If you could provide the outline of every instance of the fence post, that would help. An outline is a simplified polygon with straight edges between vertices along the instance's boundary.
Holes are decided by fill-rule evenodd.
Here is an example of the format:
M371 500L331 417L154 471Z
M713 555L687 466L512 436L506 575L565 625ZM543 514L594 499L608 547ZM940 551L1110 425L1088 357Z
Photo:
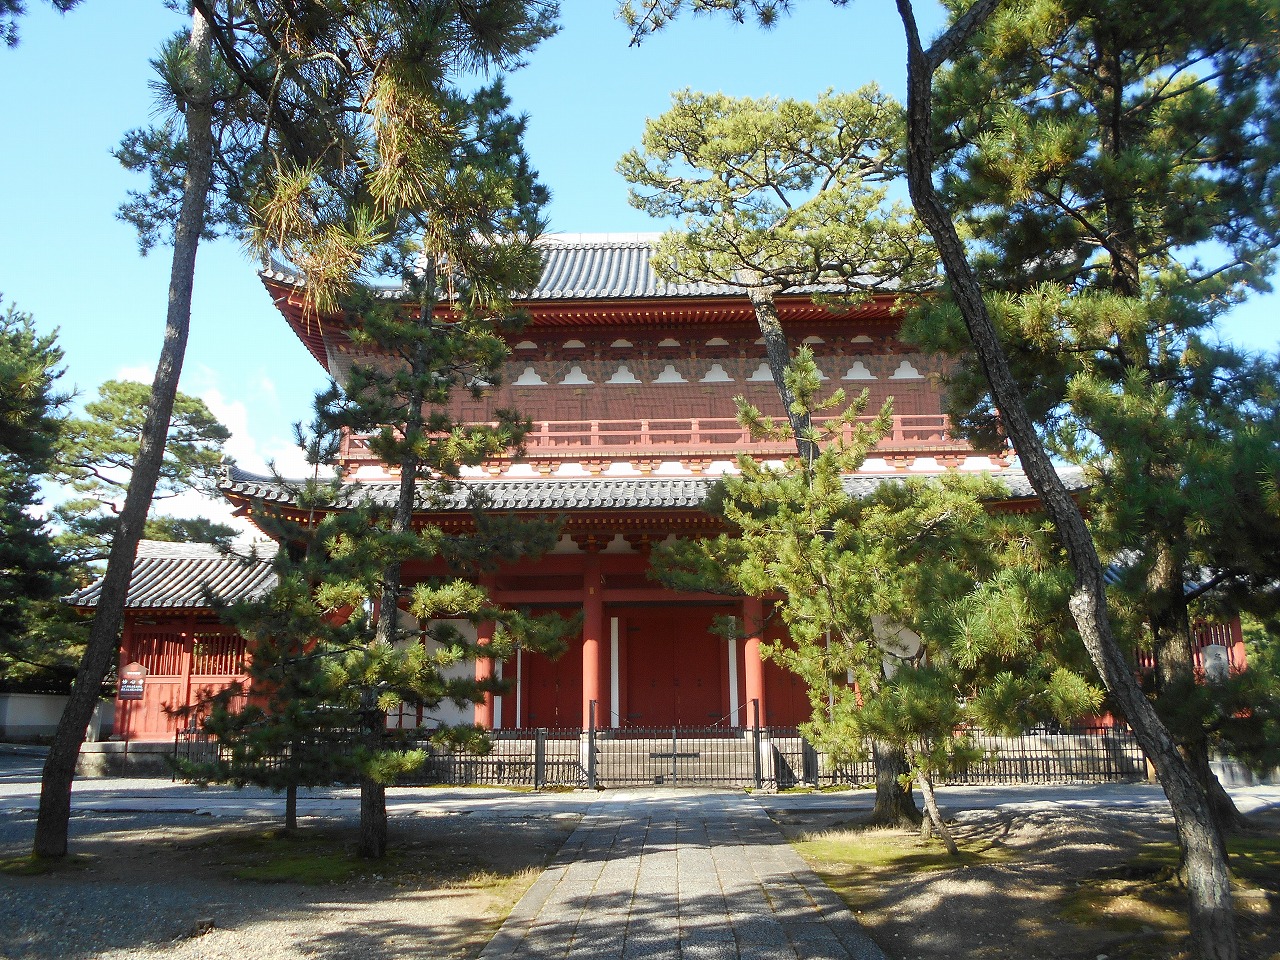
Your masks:
M671 773L672 771L671 784L673 787L678 786L677 759L677 727L673 725L672 734Z
M802 781L816 788L819 786L819 768L817 752L813 745L805 738L801 738L802 750Z
M587 783L588 789L595 790L597 786L596 755L596 719L597 701L592 699L589 703L589 721L587 747L588 752L587 759Z
M534 751L534 787L539 790L546 785L546 728L537 728L535 732Z
M760 717L759 700L753 698L751 702L753 710L753 734L752 739L753 751L753 780L755 789L759 791L762 787L761 751L760 726Z

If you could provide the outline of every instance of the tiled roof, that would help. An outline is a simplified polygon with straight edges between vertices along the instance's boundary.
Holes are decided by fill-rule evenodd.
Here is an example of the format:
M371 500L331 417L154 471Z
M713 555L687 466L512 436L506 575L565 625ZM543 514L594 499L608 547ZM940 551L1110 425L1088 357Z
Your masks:
M190 543L172 543L144 540L140 544L133 568L126 604L126 609L187 609L208 607L210 595L228 601L259 596L274 586L276 581L267 556L253 557L237 553L225 554L212 544ZM97 606L103 582L99 580L63 599L71 606L89 608Z
M708 297L741 295L745 287L715 283L667 283L659 280L651 264L653 248L660 234L634 234L547 234L538 241L545 255L543 271L538 284L519 299L540 301L661 297ZM289 266L275 264L262 274L265 278L297 286L305 285L305 278ZM836 285L818 288L796 288L795 292L838 292ZM390 287L385 294L394 297L400 291Z
M615 509L695 509L701 504L714 477L632 477L605 477L475 480L456 482L454 492L443 497L424 493L418 508L445 512L466 509L468 489L486 493L492 509L552 511ZM272 503L289 503L300 483L250 474L234 468L219 487L225 494ZM348 483L338 506L349 506L359 502L391 507L398 493L398 481ZM845 486L851 495L866 496L880 484L923 474L847 476ZM1007 469L993 475L1007 486L1010 500L1028 499L1036 495L1023 471ZM1083 490L1086 485L1081 469L1059 467L1059 474L1070 490Z

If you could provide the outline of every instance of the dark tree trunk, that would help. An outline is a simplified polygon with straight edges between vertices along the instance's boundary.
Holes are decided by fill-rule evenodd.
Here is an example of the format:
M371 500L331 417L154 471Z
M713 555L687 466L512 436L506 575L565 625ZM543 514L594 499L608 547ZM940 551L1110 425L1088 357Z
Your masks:
M876 799L869 823L879 826L912 827L922 823L922 815L916 804L912 793L902 785L901 778L908 773L908 767L902 750L890 744L877 741L873 746L873 758L876 769Z
M358 853L363 859L381 859L386 853L388 840L385 789L383 785L366 777L361 782L361 809Z
M953 297L961 312L1010 440L1066 551L1076 578L1069 606L1088 653L1111 696L1129 720L1142 747L1156 769L1173 811L1186 867L1192 937L1201 960L1237 960L1238 950L1225 846L1205 794L1180 755L1170 735L1143 694L1114 637L1108 617L1102 568L1091 537L1078 509L1059 478L1038 437L982 298L982 291L949 214L940 203L933 183L932 78L935 71L981 24L995 7L998 0L979 0L926 52L921 45L911 0L896 0L908 44L908 184L913 204L938 247Z
M943 841L950 856L957 856L959 852L954 839L944 821L938 807L931 777L926 775L920 779L921 792L924 797L929 820Z
M1178 697L1196 681L1194 674L1194 647L1184 581L1185 564L1181 562L1173 545L1163 538L1152 543L1154 562L1148 578L1148 591L1152 609L1150 626L1153 634L1158 702ZM1178 743L1188 766L1207 795L1214 818L1223 831L1238 831L1248 826L1248 819L1242 815L1213 772L1210 763L1208 738L1202 729L1189 727L1179 732Z
M72 782L81 747L106 674L116 656L132 568L162 464L173 405L181 373L188 338L196 254L205 218L213 165L212 106L209 95L211 66L209 26L199 12L193 12L189 48L192 54L191 96L185 111L188 151L182 203L176 226L163 346L152 387L151 398L126 496L111 550L85 652L68 702L57 727L43 771L40 802L33 848L36 857L66 856Z
M286 788L285 827L286 833L294 833L297 829L297 801L298 787L296 783L290 783Z
M788 340L777 313L774 290L763 286L750 286L748 293L765 346L767 360L771 374L791 427L800 459L811 466L817 455L817 445L806 439L811 427L809 414L794 412L793 407L795 397L785 381L785 372L791 360Z

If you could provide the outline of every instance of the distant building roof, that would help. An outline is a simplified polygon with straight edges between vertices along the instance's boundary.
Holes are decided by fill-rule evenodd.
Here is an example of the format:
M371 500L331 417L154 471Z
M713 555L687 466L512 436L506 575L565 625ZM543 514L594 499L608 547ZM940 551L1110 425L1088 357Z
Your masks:
M260 596L275 585L276 579L267 556L253 557L243 553L224 553L214 545L202 543L177 543L143 540L139 544L126 601L126 609L189 609L210 607L210 595L228 601ZM102 578L63 599L68 605L84 608L95 608L101 594Z

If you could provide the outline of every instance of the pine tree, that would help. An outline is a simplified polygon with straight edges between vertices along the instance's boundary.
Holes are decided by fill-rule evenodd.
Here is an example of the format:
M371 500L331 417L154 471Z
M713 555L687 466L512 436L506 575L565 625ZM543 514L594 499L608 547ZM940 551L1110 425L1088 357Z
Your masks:
M681 216L683 229L666 233L658 244L654 261L658 274L669 281L708 282L745 287L765 344L767 360L801 460L812 461L818 449L806 440L811 426L784 376L793 354L777 312L776 297L791 291L820 291L814 299L848 306L881 289L905 294L932 284L935 260L913 217L887 198L889 184L900 175L901 107L873 85L850 94L827 92L812 103L790 100L737 98L684 91L674 95L670 111L647 122L642 149L626 153L617 168L632 185L631 204L657 217ZM909 794L896 787L901 759L885 744L876 754L879 767L876 818L883 823L919 818Z
M1033 519L990 516L985 504L1006 494L992 478L961 474L882 484L866 496L852 496L845 484L890 424L888 404L870 425L859 423L868 399L865 392L846 407L843 390L821 399L818 369L804 346L786 374L795 402L810 419L833 412L808 438L820 452L810 463L795 458L779 470L741 456L738 475L723 477L716 486L709 503L730 529L719 537L682 543L655 551L657 568L672 585L754 595L780 593L776 612L786 626L789 642L770 646L768 655L806 681L814 714L803 730L820 748L842 761L863 756L868 742L903 753L909 763L902 776L921 784L931 823L955 852L932 795L932 782L978 757L963 729L977 721L993 730L1020 730L1049 715L1064 722L1099 705L1099 696L1067 663L1064 568ZM757 436L777 439L778 427L740 400L740 420ZM905 650L893 637L904 630L915 642Z
M107 559L139 448L139 437L148 412L150 389L142 383L112 380L100 385L97 399L85 404L83 415L67 419L57 466L58 477L78 496L57 506L54 513L63 527L56 540L61 551L79 565ZM231 435L200 399L177 392L152 503L192 490L212 495L226 460L224 446ZM190 534L224 540L235 535L233 528L196 519L148 517L143 534L160 539L193 539Z
M927 47L922 43L912 0L896 0L908 48L906 173L910 195L918 216L934 239L958 316L965 327L1005 431L1060 538L1075 578L1070 604L1080 637L1109 694L1131 723L1141 746L1155 767L1173 809L1188 880L1192 936L1200 956L1214 960L1234 960L1238 955L1225 846L1205 793L1179 753L1176 744L1137 684L1110 622L1103 567L1084 519L1047 455L983 295L982 282L934 180L938 155L934 83L939 70L959 55L999 8L999 0L978 0L955 14L952 23ZM1119 32L1141 26L1178 32L1188 12L1186 4L1169 5L1155 16L1139 5L1116 4L1103 22ZM684 0L645 0L637 6L626 0L619 7L636 40L668 23L687 6ZM789 8L791 0L688 0L694 11L720 10L740 20L750 14L767 27ZM1273 79L1276 71L1244 71L1238 75L1223 73L1223 81ZM1219 11L1196 11L1192 21L1211 24ZM1120 102L1116 98L1111 116L1120 116ZM1275 168L1255 167L1265 178ZM1264 118L1263 130L1270 130L1271 120ZM1122 91L1112 76L1112 91ZM1100 72L1115 64L1097 64Z
M374 659L395 647L404 563L441 553L438 534L414 532L413 513L452 498L461 469L518 447L527 426L512 410L496 414L496 426L453 424L446 413L450 392L458 387L478 392L496 381L507 348L499 333L512 322L511 297L536 282L542 260L534 243L542 228L538 213L547 196L522 151L523 119L510 115L500 80L468 94L417 58L415 46L389 53L386 68L368 79L370 96L377 104L366 139L350 151L340 169L279 163L259 210L258 242L264 250L285 258L305 275L309 308L322 315L339 309L349 318L352 341L377 360L357 362L327 411L330 425L373 432L370 448L400 473L396 502L369 546L354 537L348 548L369 550L381 563L374 641L367 650ZM373 771L362 779L362 855L380 857L386 846L385 784ZM457 586L424 584L415 586L410 609L447 609L450 602L477 602L455 594ZM370 740L380 736L383 723L374 690L369 689L364 706ZM403 285L400 299L389 301L369 288L367 278L380 275ZM540 39L545 31L538 20L528 22L511 55ZM472 488L465 495L472 510L483 514L483 494ZM495 520L476 521L480 533L499 533ZM491 11L519 12L522 4L494 4ZM523 534L508 541L516 548L532 542Z
M1265 281L1276 260L1275 172L1280 146L1272 131L1280 41L1264 5L1240 1L1208 14L1198 8L1167 17L1168 3L1015 4L999 11L939 81L940 127L947 131L947 200L961 215L1030 407L1051 449L1089 466L1095 482L1095 531L1106 554L1137 551L1141 558L1125 580L1155 652L1160 702L1185 707L1194 685L1190 604L1196 595L1218 584L1267 581L1278 572L1276 551L1262 546L1280 515L1258 510L1264 480L1280 471L1276 366L1216 344L1215 320ZM994 427L993 405L962 332L949 319L924 316L913 328L918 339L964 357L950 397L959 421L988 434ZM1181 722L1177 733L1224 826L1236 825L1236 809L1209 770L1206 731ZM1271 450L1251 475L1236 468L1247 447ZM1262 521L1261 536L1229 536ZM1210 562L1208 580L1187 591Z
M67 396L57 390L63 354L56 342L56 334L39 334L32 317L10 304L0 316L0 682L7 686L30 684L43 687L65 683L69 655L74 647L74 638L57 638L71 642L46 643L54 638L43 634L38 618L53 599L70 586L68 564L56 550L48 524L32 512L41 502L39 478L48 473L63 434Z
M297 788L355 782L362 786L361 855L380 858L387 848L384 788L419 767L426 757L422 744L487 751L487 733L474 725L447 725L433 714L445 702L464 707L502 691L501 680L460 676L449 668L483 657L506 659L519 647L557 656L573 623L557 615L537 617L496 606L473 580L507 562L550 549L559 534L555 524L523 522L486 513L481 497L471 500L473 532L445 534L433 526L398 533L387 510L359 501L360 493L338 478L322 480L318 469L308 482L279 481L292 487L288 517L264 502L254 509L259 522L282 546L273 559L251 558L246 562L271 562L277 583L265 596L236 601L223 614L247 638L247 683L234 686L196 709L209 713L203 728L217 739L219 757L215 761L187 765L185 775L197 780L256 784L287 792L286 828L295 829ZM444 561L449 574L416 583L395 615L382 614L388 558ZM338 449L331 421L343 394L336 388L318 398L319 418L305 442L306 456L317 467ZM387 731L387 715L407 707L422 712L428 727ZM467 639L449 620L496 623L492 637L481 643ZM455 491L441 489L434 492L448 500ZM466 428L448 431L460 442ZM416 624L406 630L403 613Z
M196 251L201 238L224 230L238 235L250 227L249 203L263 192L266 171L282 167L307 168L336 187L350 160L361 154L368 130L382 122L397 84L409 77L421 89L436 90L464 71L509 66L554 29L555 6L535 0L501 0L481 6L456 1L424 6L410 0L362 0L317 8L272 0L193 0L191 31L168 45L156 62L167 120L158 126L128 134L117 153L124 165L151 175L150 190L133 196L121 215L138 227L142 249L171 238L174 247L163 345L139 447L84 658L45 764L34 854L57 858L66 855L71 783L92 708L118 642L129 578L157 478L188 337Z

